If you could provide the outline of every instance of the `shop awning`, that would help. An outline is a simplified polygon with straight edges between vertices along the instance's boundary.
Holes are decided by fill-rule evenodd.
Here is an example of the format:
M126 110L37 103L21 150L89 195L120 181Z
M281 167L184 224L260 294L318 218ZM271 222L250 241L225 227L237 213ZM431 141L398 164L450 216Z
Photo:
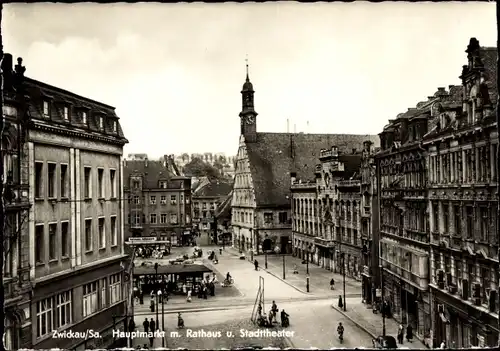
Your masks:
M201 273L212 272L212 270L204 265L200 264L191 264L187 265L179 264L175 264L171 265L158 265L158 274L176 274L197 273ZM148 275L156 273L154 266L140 266L134 268L134 275Z

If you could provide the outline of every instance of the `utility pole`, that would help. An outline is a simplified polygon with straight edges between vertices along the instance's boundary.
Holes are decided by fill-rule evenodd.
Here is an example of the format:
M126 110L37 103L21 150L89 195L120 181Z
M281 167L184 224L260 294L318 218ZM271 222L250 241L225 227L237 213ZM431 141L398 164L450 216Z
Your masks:
M4 256L5 223L4 222L5 215L4 204L4 181L3 177L4 171L4 166L3 157L0 157L0 266L1 270L0 277L0 304L3 308L0 308L0 334L2 337L0 340L0 350L4 350L5 348L4 342L5 328L4 322L5 318L4 304L5 298L4 291L3 278ZM0 78L0 109L3 109L3 71ZM3 50L3 37L0 28L0 62L3 62L4 53ZM3 112L0 120L0 141L1 141L3 140L4 126ZM3 8L3 3L0 3L0 24L2 20ZM0 143L0 154L3 154L3 150L2 143ZM18 160L19 163L22 160Z
M496 110L497 130L500 136L500 102L498 92L498 88L497 90L497 103ZM500 172L500 163L498 158L500 157L500 145L497 144L497 190L497 195L500 191L500 182L499 184L498 179ZM500 6L498 0L496 3L497 25L497 32L500 27L498 23L500 19ZM499 80L500 78L500 62L497 57L497 87L500 86ZM500 277L497 283L497 300L499 300L500 294ZM497 215L497 225L496 227L498 236L500 229L500 216ZM498 254L499 264L496 271L500 271L500 244L498 247ZM500 46L500 39L497 35L497 51ZM497 206L497 213L500 213L500 197ZM498 346L500 346L500 334L499 332ZM499 327L500 329L500 316L498 319Z

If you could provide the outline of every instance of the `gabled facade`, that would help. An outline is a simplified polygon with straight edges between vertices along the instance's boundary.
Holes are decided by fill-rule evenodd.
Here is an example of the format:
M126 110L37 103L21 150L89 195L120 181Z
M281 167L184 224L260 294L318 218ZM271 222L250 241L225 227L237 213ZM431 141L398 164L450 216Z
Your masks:
M435 346L445 340L447 347L458 348L497 346L499 332L498 325L499 308L497 291L499 278L498 265L498 212L497 208L498 200L497 186L498 138L495 113L497 97L496 80L497 68L497 48L482 48L476 39L472 37L466 51L468 60L461 74L462 85L457 87L458 96L437 102L433 105L432 121L433 129L424 137L423 146L427 150L428 180L427 196L430 225L430 281L432 324Z
M162 246L179 246L192 244L192 221L191 178L176 175L166 161L152 161L151 160L124 161L124 185L126 222L125 227L126 240L132 241L131 237L143 237L142 243L157 246L157 242L161 242Z
M292 230L291 207L290 174L295 173L298 178L307 181L314 178L314 174L321 150L336 145L342 152L350 152L354 148L360 149L364 140L378 141L375 136L363 135L315 134L291 133L267 133L257 132L257 114L254 107L254 91L247 72L247 76L242 91L242 110L239 115L241 132L236 160L235 181L232 204L233 244L241 251L254 251L258 254L265 250L274 250L278 248L281 253L292 253Z
M215 215L219 207L226 199L232 188L232 184L212 180L202 186L197 188L192 194L192 199L193 211L192 217L193 225L193 229L197 231L209 231L214 225Z

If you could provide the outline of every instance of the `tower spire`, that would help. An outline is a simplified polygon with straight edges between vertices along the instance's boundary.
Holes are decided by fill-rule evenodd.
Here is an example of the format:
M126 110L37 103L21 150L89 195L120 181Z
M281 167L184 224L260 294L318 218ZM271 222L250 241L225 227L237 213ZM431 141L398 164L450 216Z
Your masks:
M246 64L246 82L249 82L249 71L248 58L248 54L246 54L246 60L245 58Z

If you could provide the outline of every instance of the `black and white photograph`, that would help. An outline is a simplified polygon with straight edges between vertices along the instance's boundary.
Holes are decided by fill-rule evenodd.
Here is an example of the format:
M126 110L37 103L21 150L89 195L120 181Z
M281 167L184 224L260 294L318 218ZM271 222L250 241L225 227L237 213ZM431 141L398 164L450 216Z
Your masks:
M78 351L97 349L335 349L339 348L426 349L494 348L500 345L499 292L499 208L498 33L496 2L276 2L254 3L0 3L1 102L0 217L2 279L0 289L2 350L55 349Z

